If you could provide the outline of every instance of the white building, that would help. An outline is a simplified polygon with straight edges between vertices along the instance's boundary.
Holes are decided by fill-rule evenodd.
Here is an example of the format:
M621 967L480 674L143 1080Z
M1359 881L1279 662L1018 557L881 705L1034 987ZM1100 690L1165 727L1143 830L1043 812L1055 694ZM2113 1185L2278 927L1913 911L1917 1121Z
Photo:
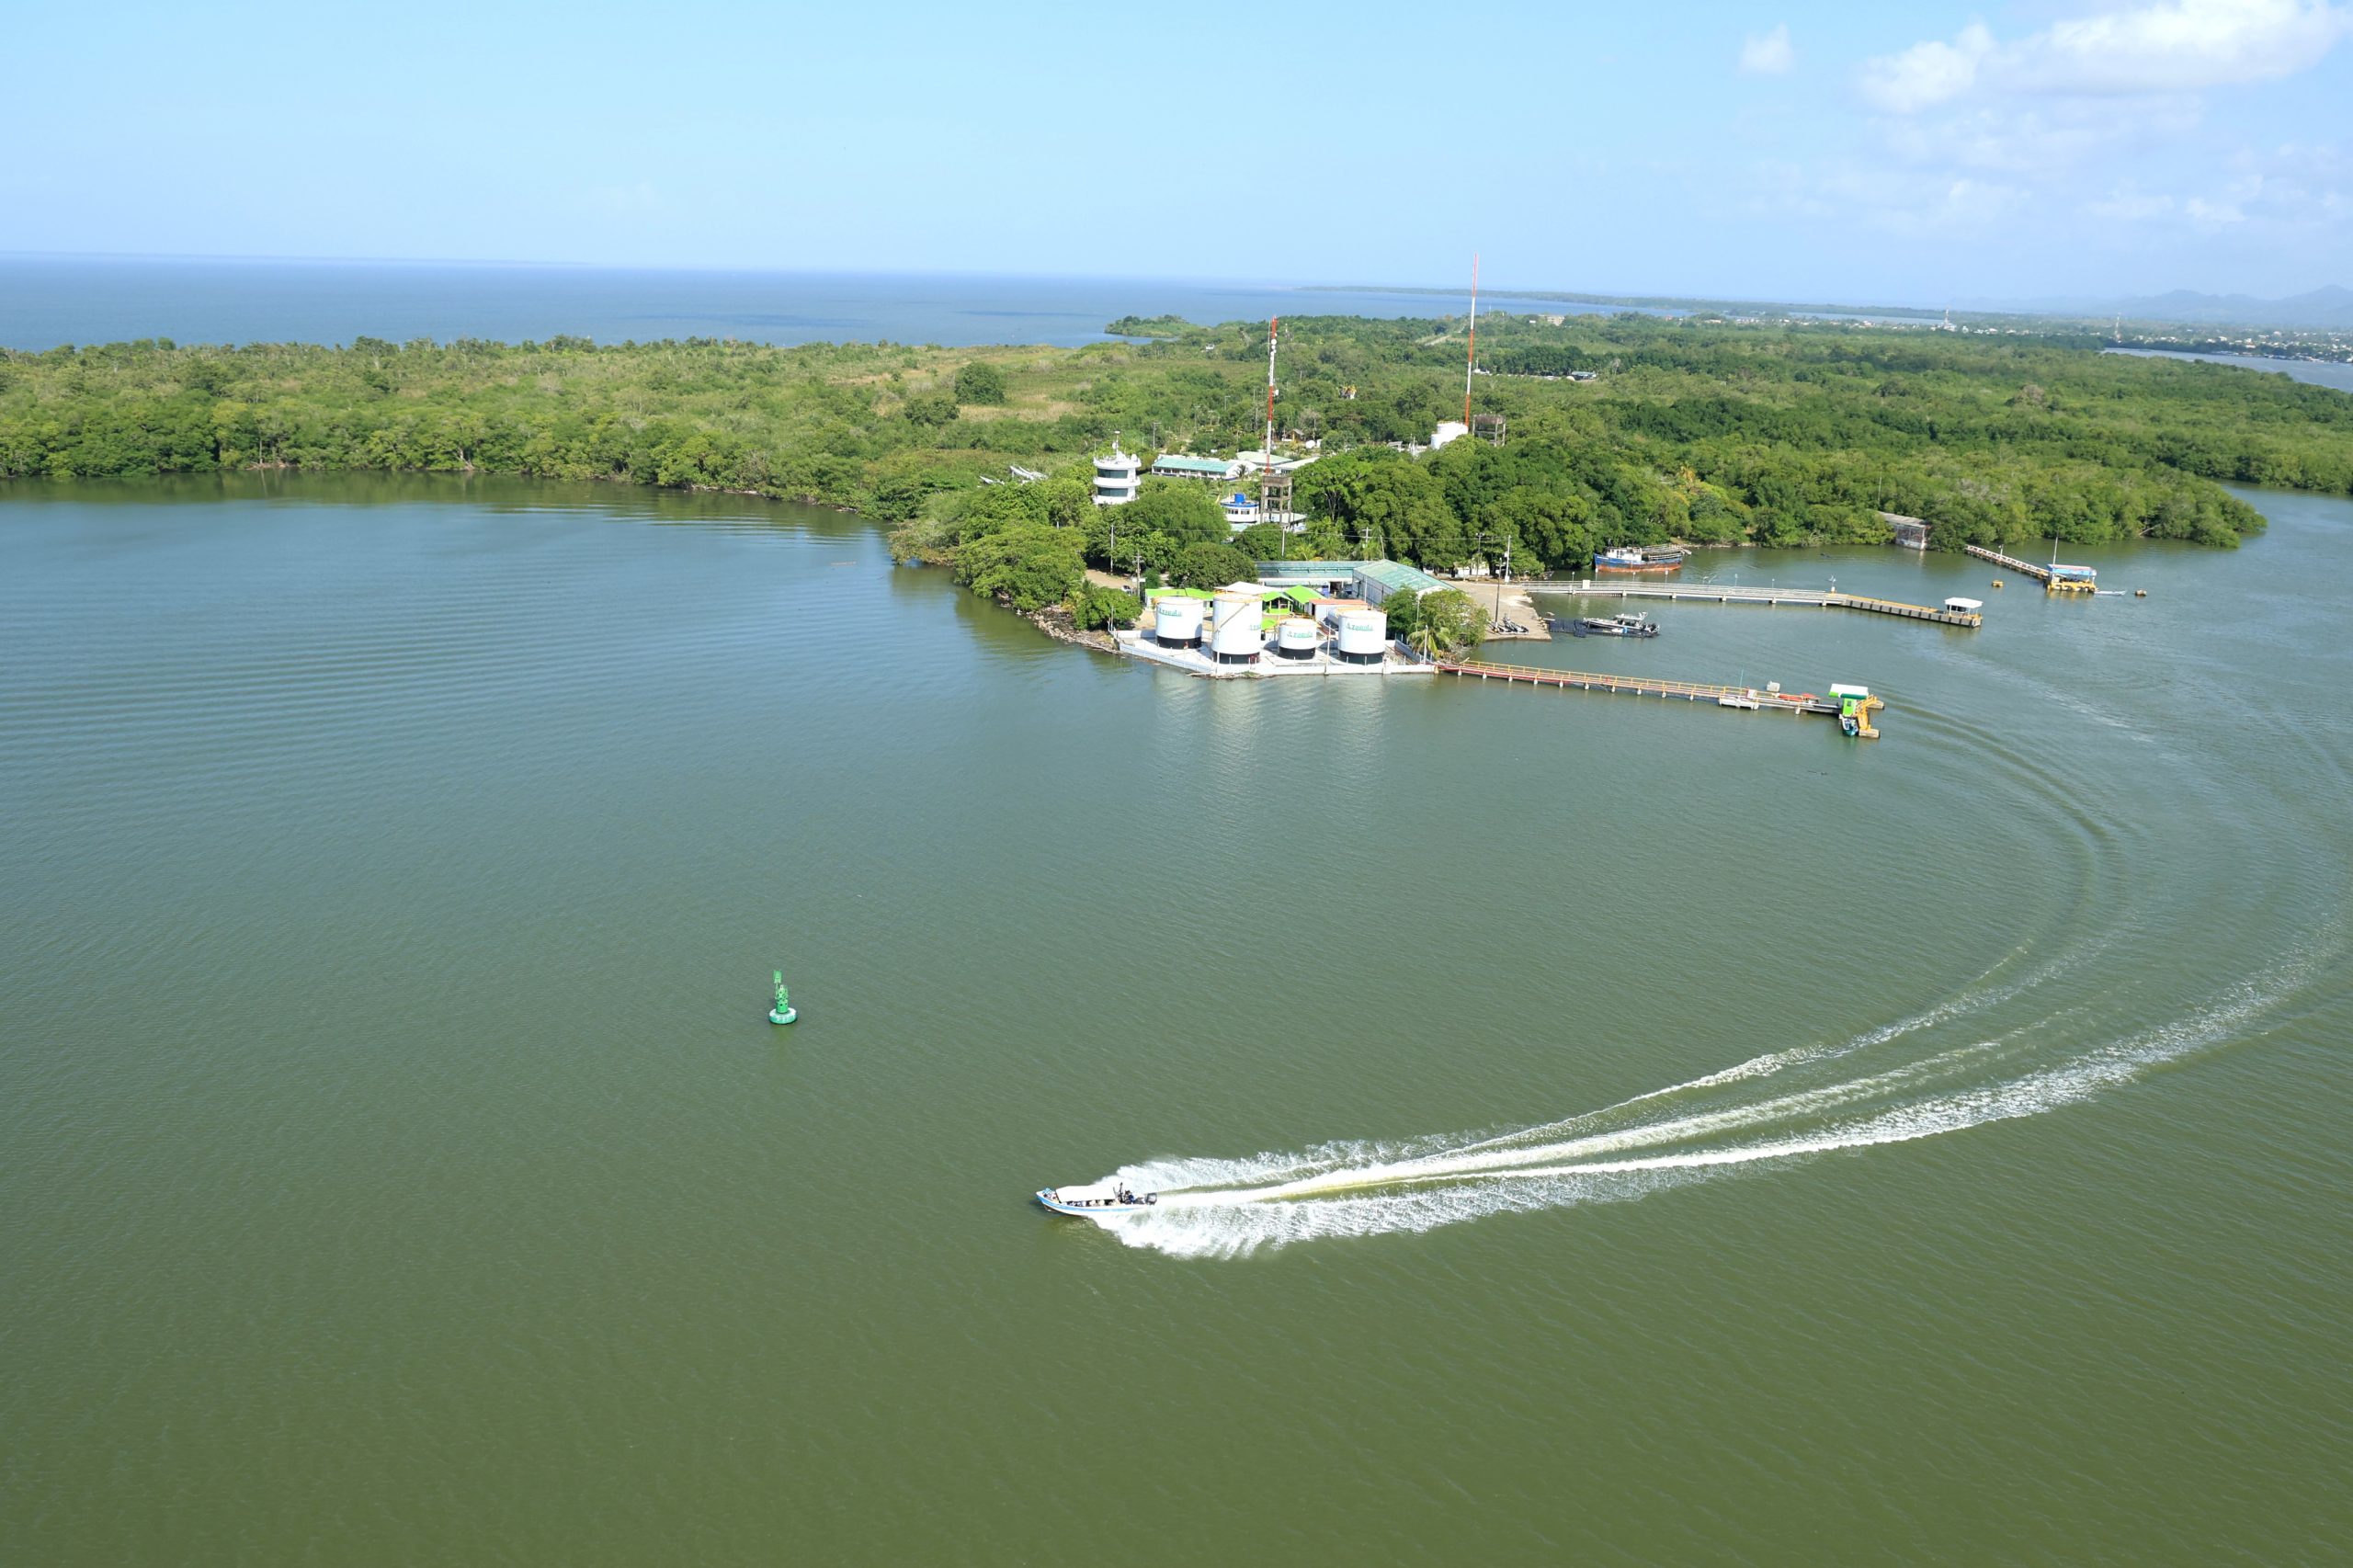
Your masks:
M1142 465L1139 459L1121 450L1115 441L1114 452L1094 459L1094 503L1098 506L1122 505L1133 501L1138 494Z

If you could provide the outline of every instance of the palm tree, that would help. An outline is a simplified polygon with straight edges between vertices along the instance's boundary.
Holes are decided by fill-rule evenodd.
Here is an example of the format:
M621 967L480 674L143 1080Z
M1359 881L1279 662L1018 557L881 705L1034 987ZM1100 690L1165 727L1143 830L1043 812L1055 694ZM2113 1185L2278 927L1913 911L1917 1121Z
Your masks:
M1440 632L1437 627L1427 621L1416 626L1408 636L1408 645L1427 660L1436 658L1442 647Z

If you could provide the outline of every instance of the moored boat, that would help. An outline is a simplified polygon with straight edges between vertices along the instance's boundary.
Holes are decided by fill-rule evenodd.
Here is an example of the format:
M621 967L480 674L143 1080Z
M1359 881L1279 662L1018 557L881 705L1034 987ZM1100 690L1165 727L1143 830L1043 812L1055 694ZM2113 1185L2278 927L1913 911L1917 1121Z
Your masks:
M1664 573L1679 569L1685 562L1685 552L1676 546L1619 546L1597 551L1593 561L1597 573Z
M1574 636L1602 635L1643 638L1656 637L1659 633L1659 627L1643 615L1637 613L1600 617L1580 618L1571 624Z
M1091 1218L1115 1213L1142 1211L1157 1201L1158 1193L1136 1194L1114 1179L1091 1185L1042 1188L1034 1195L1040 1204L1056 1212Z

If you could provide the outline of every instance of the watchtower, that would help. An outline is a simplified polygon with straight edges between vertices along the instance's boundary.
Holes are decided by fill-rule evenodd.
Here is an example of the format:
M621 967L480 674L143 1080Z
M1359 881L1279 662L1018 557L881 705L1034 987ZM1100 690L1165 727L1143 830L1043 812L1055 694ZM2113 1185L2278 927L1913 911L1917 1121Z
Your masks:
M1260 475L1259 518L1288 528L1294 515L1294 478L1290 471L1278 471L1270 465Z

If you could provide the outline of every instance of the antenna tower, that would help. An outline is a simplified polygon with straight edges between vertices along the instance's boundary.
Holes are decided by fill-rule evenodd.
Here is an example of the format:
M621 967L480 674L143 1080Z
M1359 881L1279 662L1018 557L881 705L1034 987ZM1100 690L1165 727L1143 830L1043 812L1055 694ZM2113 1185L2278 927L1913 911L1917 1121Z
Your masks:
M1292 483L1289 474L1278 476L1274 464L1274 408L1276 398L1276 359L1279 332L1279 317L1270 319L1269 330L1266 435L1260 480L1259 512L1261 522L1272 521L1283 528L1292 506Z
M1264 456L1266 460L1262 474L1270 470L1273 462L1274 429L1274 407L1276 397L1276 360L1278 347L1279 317L1270 318L1269 328Z
M1475 333L1479 257L1474 252L1469 325L1469 340L1466 361L1466 373L1463 424L1467 432L1471 422L1471 413L1472 377L1475 372Z

